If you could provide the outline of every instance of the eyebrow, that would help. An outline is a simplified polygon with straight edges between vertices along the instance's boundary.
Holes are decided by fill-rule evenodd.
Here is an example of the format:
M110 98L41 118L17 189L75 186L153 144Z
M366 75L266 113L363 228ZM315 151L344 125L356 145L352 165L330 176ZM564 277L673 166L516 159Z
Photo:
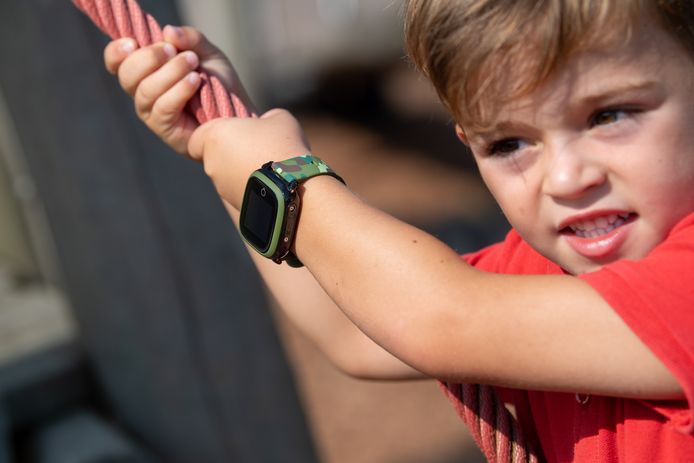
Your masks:
M619 83L615 85L609 84L602 87L596 86L597 88L588 92L584 95L578 95L574 99L569 101L567 107L572 106L594 106L604 102L620 98L624 95L630 96L636 94L652 91L660 86L659 82L654 80L647 80L623 84ZM503 120L496 123L492 124L487 128L475 130L467 134L470 141L474 139L484 140L496 137L496 134L504 133L533 128L530 124L521 121Z
M472 142L473 139L485 141L488 139L495 138L500 134L509 132L532 129L532 126L523 122L508 120L504 120L490 126L487 128L471 131L468 135L468 139Z
M589 92L588 94L580 96L576 101L582 105L589 105L598 103L607 100L618 98L625 94L631 94L644 92L653 90L659 86L658 81L648 80L649 81L635 82L636 83L619 84L614 86L608 85L603 89L598 88L597 90Z

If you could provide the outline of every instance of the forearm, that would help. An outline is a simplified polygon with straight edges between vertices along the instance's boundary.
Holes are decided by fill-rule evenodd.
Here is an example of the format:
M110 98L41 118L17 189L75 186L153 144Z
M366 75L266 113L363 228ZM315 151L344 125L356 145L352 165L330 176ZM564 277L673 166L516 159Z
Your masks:
M366 379L412 379L424 377L421 373L414 370L376 344L357 328L342 312L306 268L292 268L285 264L279 265L260 255L247 246L249 253L266 285L282 311L289 319L291 323L316 345L330 360L336 367L351 376ZM239 212L226 202L224 204L231 218L238 228Z
M463 326L462 319L448 325L445 319L454 315L467 316L471 311L451 310L451 303L454 299L455 277L450 273L453 268L458 276L465 271L464 264L453 250L430 235L365 204L342 185L330 178L316 178L306 183L303 192L303 206L295 243L296 252L323 288L351 320L370 337L396 356L417 368L433 366L428 360L437 356L436 352L443 344L434 345L429 342L437 338L442 326ZM451 341L464 333L449 333ZM435 368L425 373L435 373Z

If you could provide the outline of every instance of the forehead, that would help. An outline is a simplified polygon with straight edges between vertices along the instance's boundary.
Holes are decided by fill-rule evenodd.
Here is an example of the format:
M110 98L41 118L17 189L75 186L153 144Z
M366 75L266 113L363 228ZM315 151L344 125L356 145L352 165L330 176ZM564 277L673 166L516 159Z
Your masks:
M579 101L589 103L623 92L642 89L664 78L675 68L686 67L690 72L692 64L691 56L668 34L659 27L651 25L645 25L633 31L628 40L611 40L576 52L564 59L559 66L541 82L533 82L533 75L523 75L524 66L514 67L494 84L489 85L491 91L480 92L480 97L476 103L475 120L460 121L467 135L480 134L496 130L515 114L525 113L524 117L530 117L537 111L561 114L567 104ZM516 96L504 87L504 81L516 81L525 82L528 91ZM520 88L523 84L516 83L514 88ZM691 76L689 71L684 76Z

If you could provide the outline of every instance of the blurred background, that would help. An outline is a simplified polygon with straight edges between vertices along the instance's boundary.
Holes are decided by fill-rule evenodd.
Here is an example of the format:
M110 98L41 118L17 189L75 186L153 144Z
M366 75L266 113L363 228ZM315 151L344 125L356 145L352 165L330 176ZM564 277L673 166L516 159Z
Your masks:
M104 71L100 56L107 39L66 0L3 0L0 4L0 53L5 63L0 70L0 463L19 462L287 462L364 463L483 461L462 424L433 381L389 383L355 381L339 373L275 310L206 179L194 164L176 157L142 127L114 79ZM230 56L256 105L263 111L278 106L292 110L304 125L315 154L328 161L364 200L436 235L462 254L501 239L508 227L478 177L471 157L456 139L452 123L426 81L413 70L402 47L402 0L152 0L139 2L163 24L194 24Z

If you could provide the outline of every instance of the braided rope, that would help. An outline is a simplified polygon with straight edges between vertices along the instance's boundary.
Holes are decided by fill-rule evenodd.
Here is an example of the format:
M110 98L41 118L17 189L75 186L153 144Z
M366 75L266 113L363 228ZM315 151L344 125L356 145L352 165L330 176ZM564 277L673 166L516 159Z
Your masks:
M474 440L489 462L494 463L536 463L540 460L525 438L518 422L510 413L499 399L493 387L489 386L473 384L461 384L440 382L441 387L445 394L454 405L459 415L469 429Z
M113 39L128 37L135 39L138 45L142 47L163 40L162 28L154 18L142 10L136 0L72 0L73 4L90 18L100 30ZM201 84L198 91L188 104L187 109L201 124L215 118L224 117L256 117L236 94L228 92L219 79L203 70L198 70L201 77Z
M453 403L459 414L470 430L474 439L490 463L537 463L539 458L529 449L518 423L510 414L491 387L478 385L442 384L443 390ZM107 35L113 39L127 37L134 38L141 47L163 40L162 29L153 17L142 10L136 0L72 0L73 4L84 13ZM188 105L187 110L201 123L220 117L257 117L250 112L238 96L228 91L217 77L200 70L202 83L198 92Z

